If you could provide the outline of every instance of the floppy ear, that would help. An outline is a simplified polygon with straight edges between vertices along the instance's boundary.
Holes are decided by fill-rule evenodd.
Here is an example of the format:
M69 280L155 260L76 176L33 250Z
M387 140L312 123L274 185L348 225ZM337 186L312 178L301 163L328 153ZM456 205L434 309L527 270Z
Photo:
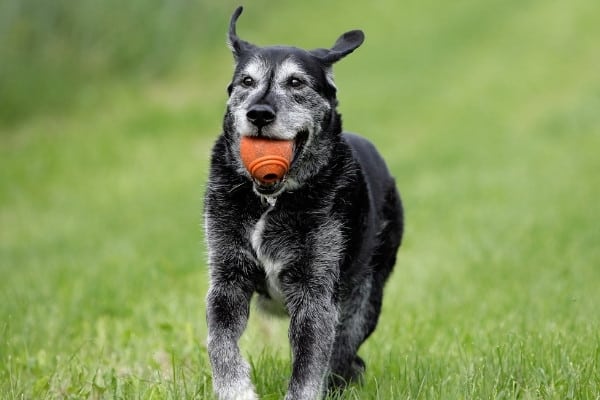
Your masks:
M341 35L337 40L331 49L316 49L311 51L310 53L317 58L324 64L331 65L352 52L362 44L365 38L364 33L360 30L352 30Z
M230 22L228 34L228 45L232 52L236 61L238 61L244 54L250 50L256 47L255 46L239 38L236 33L236 23L243 10L242 5L236 9L232 15Z

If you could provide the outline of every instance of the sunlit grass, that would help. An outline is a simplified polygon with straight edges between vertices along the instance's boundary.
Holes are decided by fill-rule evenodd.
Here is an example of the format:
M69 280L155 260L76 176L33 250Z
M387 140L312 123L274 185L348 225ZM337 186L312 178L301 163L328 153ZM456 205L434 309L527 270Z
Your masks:
M313 11L311 2L259 10L249 4L239 26L240 36L263 43L293 42L301 46L327 46L341 31L361 26L368 35L364 46L337 67L336 75L345 127L373 139L388 160L403 195L407 215L406 238L387 290L379 328L359 352L367 364L365 383L333 398L354 399L434 398L439 399L596 399L600 390L600 344L598 315L600 271L600 210L597 206L600 136L599 30L593 19L600 11L596 2L580 0L567 4L491 2L376 4L368 8L331 3L324 6L323 16L345 8L348 12L313 21L306 35L297 34ZM0 398L151 398L155 399L210 398L211 384L205 345L204 297L208 285L200 214L210 148L219 131L232 60L222 44L224 33L161 78L106 74L81 92L88 99L68 108L30 109L0 131ZM262 399L278 399L284 395L290 368L286 322L254 313L240 344L253 366L252 375ZM229 10L218 17L226 22Z

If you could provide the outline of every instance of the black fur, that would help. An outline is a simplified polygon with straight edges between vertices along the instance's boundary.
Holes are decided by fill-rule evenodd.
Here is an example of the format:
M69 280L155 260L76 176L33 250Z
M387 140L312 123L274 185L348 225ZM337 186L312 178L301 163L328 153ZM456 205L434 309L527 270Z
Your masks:
M290 317L289 337L293 356L293 368L286 399L318 399L326 388L333 389L359 379L366 365L356 352L362 343L374 330L380 314L384 284L394 265L403 230L402 206L394 182L383 160L370 142L356 135L342 133L340 116L336 110L335 86L331 77L331 65L358 47L365 36L358 30L341 36L332 48L309 51L290 47L259 47L238 39L234 25L241 12L241 8L234 13L230 27L229 41L237 63L232 83L228 88L230 95L222 132L214 146L205 201L206 236L209 250L210 286L207 298L208 348L213 371L213 388L220 399L257 399L249 375L249 367L240 354L237 342L246 326L251 298L257 292L262 303L278 303ZM286 138L295 140L295 158L285 180L265 188L250 178L239 158L240 135L261 135L278 139L284 126ZM243 119L247 108L256 104L268 104L276 113L276 121L268 127L254 127ZM306 84L298 90L285 85L288 70ZM245 85L241 79L251 74L256 86Z

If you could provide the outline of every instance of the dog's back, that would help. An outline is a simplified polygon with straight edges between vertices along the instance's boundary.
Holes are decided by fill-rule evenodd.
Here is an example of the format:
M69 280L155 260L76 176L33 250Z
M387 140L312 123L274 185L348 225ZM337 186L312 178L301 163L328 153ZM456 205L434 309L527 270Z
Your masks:
M395 187L394 180L389 171L385 162L373 144L364 137L351 133L344 132L342 136L344 140L350 147L354 156L361 168L365 181L369 195L370 202L375 210L381 210L386 197L386 193L391 187ZM372 217L376 218L379 216L375 215ZM377 225L377 220L373 222Z
M361 246L364 253L374 257L382 252L381 248L374 252L375 246L382 246L383 241L390 249L399 247L403 230L403 215L400 197L397 191L394 179L391 175L385 162L373 144L365 138L353 133L343 132L342 137L344 142L350 147L354 159L359 166L364 182L369 204L368 210L364 210L365 217L364 228L361 232ZM375 268L386 270L383 279L387 278L394 262L388 262L383 265L379 262L375 262ZM384 253L396 252L388 250Z

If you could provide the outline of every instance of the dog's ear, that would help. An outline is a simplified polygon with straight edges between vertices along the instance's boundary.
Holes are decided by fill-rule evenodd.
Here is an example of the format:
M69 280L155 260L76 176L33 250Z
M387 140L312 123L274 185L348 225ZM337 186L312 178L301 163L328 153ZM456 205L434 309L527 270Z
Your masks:
M331 49L316 49L309 52L326 65L330 65L338 61L355 50L357 48L364 42L365 34L360 30L352 30L341 35L337 40Z
M236 33L236 23L243 10L242 5L236 9L232 15L230 22L228 34L228 45L233 53L236 62L247 52L255 48L255 46L239 38Z

